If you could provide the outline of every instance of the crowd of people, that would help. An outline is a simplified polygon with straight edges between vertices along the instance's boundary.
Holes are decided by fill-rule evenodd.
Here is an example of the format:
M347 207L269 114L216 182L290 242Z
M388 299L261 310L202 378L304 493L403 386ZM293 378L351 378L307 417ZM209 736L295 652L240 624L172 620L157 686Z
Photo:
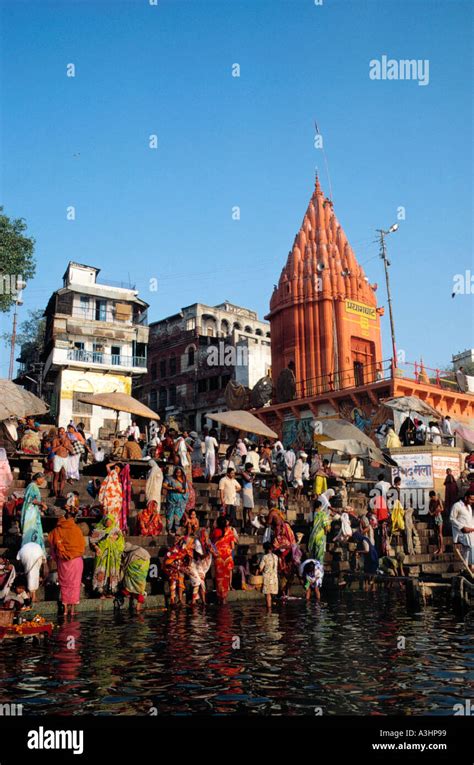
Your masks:
M115 438L103 453L85 432L82 423L41 433L36 422L26 421L21 445L32 445L32 432L44 461L44 471L34 475L22 498L8 493L12 478L6 451L0 447L0 498L11 526L17 520L21 542L15 558L6 556L0 562L0 600L6 608L22 609L35 601L40 582L52 577L59 584L61 609L72 615L79 602L84 575L85 536L76 519L85 513L73 484L80 479L81 466L92 460L105 463L105 478L91 478L87 489L93 503L88 512L96 522L88 540L95 559L88 587L100 598L114 598L119 606L127 596L137 610L144 602L151 563L149 550L126 541L130 534L157 537L167 531L169 545L159 558L157 578L168 585L170 605L183 602L187 584L192 604L206 603L209 577L212 571L217 601L224 604L231 589L261 588L269 609L274 596L288 597L292 583L301 582L307 599L319 600L324 576L324 562L328 542L351 551L354 567L366 573L404 574L403 559L417 551L417 536L414 516L416 509L400 487L400 477L390 483L381 472L371 491L366 512L362 514L351 507L343 474L335 475L328 460L321 457L317 448L296 451L278 441L238 438L221 452L218 433L212 429L199 434L163 426L144 438L134 421L122 438ZM444 552L443 529L450 521L454 537L467 568L474 572L474 452L464 461L470 484L461 497L458 477L447 469L444 500L435 491L430 492L428 516L436 533L438 555ZM217 515L210 523L197 514L195 486L199 480L217 483ZM132 484L129 461L145 461L147 469L144 506L131 516ZM53 495L64 503L64 512L48 536L47 553L41 518L48 507L43 498L49 479ZM263 534L263 553L250 555L248 545L239 544L239 533ZM300 508L304 496L304 519L297 530L287 517L290 498ZM401 535L404 552L393 552L393 535ZM253 490L258 486L261 502L257 508ZM261 496L268 506L262 511Z

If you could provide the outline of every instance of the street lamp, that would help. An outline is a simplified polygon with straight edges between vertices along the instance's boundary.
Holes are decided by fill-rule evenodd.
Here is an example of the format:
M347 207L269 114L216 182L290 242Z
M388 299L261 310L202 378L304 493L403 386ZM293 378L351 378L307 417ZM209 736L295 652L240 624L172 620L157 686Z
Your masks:
M13 324L11 340L10 362L9 367L9 380L13 380L14 362L17 327L17 317L18 307L23 304L22 291L26 286L26 282L22 279L18 277L16 286L18 291L15 298L15 306L13 318Z
M387 231L381 229L377 230L380 238L380 256L384 263L385 274L388 300L391 331L392 347L392 364L394 371L396 368L397 358L396 347L394 323L392 307L392 303L390 287L388 268L391 264L387 258L386 251L385 237L389 234L397 231L399 227L395 222Z

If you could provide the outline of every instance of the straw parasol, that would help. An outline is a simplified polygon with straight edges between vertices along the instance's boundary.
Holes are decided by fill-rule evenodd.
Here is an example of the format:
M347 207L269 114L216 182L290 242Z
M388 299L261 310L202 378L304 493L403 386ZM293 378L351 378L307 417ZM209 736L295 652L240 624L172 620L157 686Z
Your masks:
M37 416L45 414L49 411L49 407L37 396L21 387L10 380L4 379L0 379L0 422L14 416L21 419L30 416Z
M437 420L441 420L441 415L432 407L424 401L416 396L400 396L383 400L381 403L387 408L409 414L414 413L426 416L431 417Z
M206 414L205 417L240 431L273 438L278 438L278 434L267 426L259 419L248 411L240 410L234 410L232 411Z
M329 440L321 443L324 447L350 457L364 457L377 462L388 465L392 467L397 467L396 461L388 455L384 454L379 448L372 444L363 443L354 439Z
M81 402L113 410L117 412L116 423L116 430L117 432L119 413L124 412L137 416L156 421L160 420L159 415L136 399L124 393L118 392L109 393L86 394L77 399Z

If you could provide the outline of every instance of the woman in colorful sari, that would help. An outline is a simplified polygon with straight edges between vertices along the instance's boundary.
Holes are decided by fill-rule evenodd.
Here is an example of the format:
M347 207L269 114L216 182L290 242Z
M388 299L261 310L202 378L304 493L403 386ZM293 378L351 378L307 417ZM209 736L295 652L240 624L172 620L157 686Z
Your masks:
M122 485L120 478L120 472L122 467L122 463L109 463L106 467L107 471L107 475L100 488L98 496L98 500L102 507L104 517L108 515L113 517L119 527L122 515L123 494Z
M130 468L129 464L124 464L120 471L120 480L122 488L122 503L120 519L120 527L123 533L128 534L128 520L132 495L131 484Z
M42 502L40 489L46 486L46 481L43 473L38 473L33 476L33 480L28 486L25 492L20 521L20 526L22 534L22 546L30 542L34 542L40 545L45 553L45 548L43 536L43 530L41 520L41 510L47 510L47 504Z
M126 542L122 559L122 587L121 591L122 595L130 597L130 606L135 607L136 611L140 610L146 596L146 581L150 565L150 554L142 547L134 545Z
M3 507L8 497L8 490L13 480L13 479L6 451L4 448L0 448L0 534L3 533L2 523L3 513Z
M326 505L319 499L314 502L314 511L313 524L308 543L308 550L312 558L322 563L324 562L324 557L326 550L326 543L327 533L330 528L330 524L329 501Z
M161 534L163 529L163 525L157 503L156 501L150 500L147 505L148 506L138 513L137 517L139 534L142 536L157 536Z
M177 466L174 471L173 476L168 476L164 482L163 487L166 492L166 508L167 528L168 534L174 534L178 529L189 498L187 483L184 471L181 467Z
M279 563L278 567L280 576L288 583L294 574L293 559L293 549L296 545L296 541L294 533L288 522L285 521L277 525L272 544L272 551L278 555Z
M313 491L314 491L314 495L319 497L319 495L323 494L328 489L327 484L327 475L322 467L317 470L315 475Z
M66 477L69 482L74 481L80 481L80 474L79 470L81 457L85 450L84 444L82 442L82 436L80 436L73 424L69 424L67 428L67 436L73 448L73 452L67 456L67 466Z
M114 594L117 589L120 578L121 558L125 543L117 518L113 515L106 515L94 530L90 538L90 545L96 554L95 564L92 584L94 589L98 591L102 599L106 597L105 592Z
M81 530L75 522L76 507L72 505L67 508L65 516L59 518L56 527L49 535L51 557L57 562L58 578L61 596L61 602L65 608L65 615L68 616L68 606L72 617L74 615L75 607L80 601L80 592L83 569L83 555L85 547L85 540Z
M180 537L168 551L163 561L163 572L169 581L170 593L170 605L175 605L176 601L176 594L179 603L182 603L185 586L184 578L187 571L193 555L193 550L194 538Z
M235 543L235 536L227 516L219 516L216 522L216 527L212 533L211 539L213 543L213 551L215 562L216 583L217 597L220 604L225 604L231 585L231 581L234 564L232 553Z

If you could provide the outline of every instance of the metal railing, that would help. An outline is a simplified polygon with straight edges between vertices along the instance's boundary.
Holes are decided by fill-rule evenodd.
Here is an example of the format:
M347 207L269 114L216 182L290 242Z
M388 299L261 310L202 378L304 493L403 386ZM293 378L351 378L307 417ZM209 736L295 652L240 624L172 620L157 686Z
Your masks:
M414 380L420 384L431 385L441 388L453 391L458 391L459 387L454 372L450 372L443 370L428 367L420 362L403 362L400 366L404 378ZM404 366L412 367L413 369L406 370L402 368Z
M345 370L341 370L336 373L328 373L312 378L296 382L296 398L304 398L350 388L356 388L371 383L392 379L393 374L392 363L391 359L380 362L368 364L355 368L353 367Z
M125 356L121 354L110 354L94 351L88 351L80 349L70 349L67 353L67 360L86 363L97 364L110 367L117 366L132 368L141 368L146 369L147 365L147 361L146 357L129 356Z

